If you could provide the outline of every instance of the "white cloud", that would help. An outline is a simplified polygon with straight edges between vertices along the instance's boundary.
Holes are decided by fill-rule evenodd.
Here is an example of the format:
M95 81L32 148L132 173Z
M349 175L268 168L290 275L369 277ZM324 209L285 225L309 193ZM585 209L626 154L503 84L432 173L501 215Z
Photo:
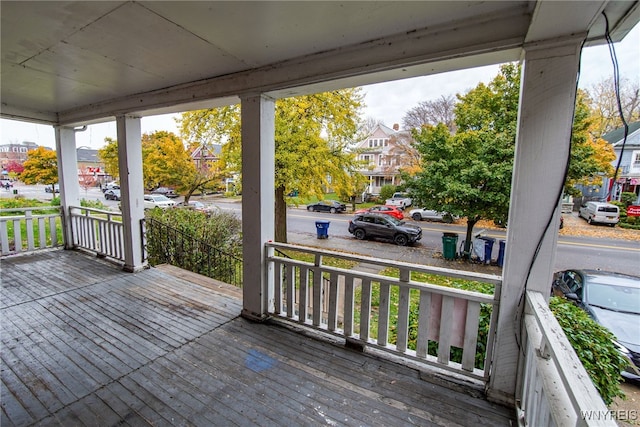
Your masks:
M500 72L498 64L483 67L371 85L363 87L366 107L364 115L381 121L390 127L395 123L400 124L405 113L422 101L432 100L442 96L464 93L481 82L487 83ZM1 144L31 141L49 147L56 147L53 127L0 119ZM607 45L584 48L582 55L579 87L587 89L595 83L612 76L613 68ZM621 77L638 81L640 74L640 56L637 51L640 44L640 24L636 26L623 41L615 45ZM91 126L85 131L77 134L77 146L87 146L93 148L103 147L105 137L117 139L115 121ZM179 134L172 114L142 118L142 132L152 132L158 130L165 130Z

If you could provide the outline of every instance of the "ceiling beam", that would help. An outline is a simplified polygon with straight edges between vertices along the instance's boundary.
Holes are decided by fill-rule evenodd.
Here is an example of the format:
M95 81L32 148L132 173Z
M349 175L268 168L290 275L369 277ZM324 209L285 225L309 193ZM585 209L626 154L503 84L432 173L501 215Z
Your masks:
M59 114L60 124L74 125L118 114L165 110L184 111L195 103L205 103L220 98L234 101L240 94L285 91L295 94L296 88L349 78L352 83L359 77L401 68L492 53L497 61L501 57L494 53L503 51L510 52L504 61L512 60L513 50L521 47L531 18L530 12L524 7L514 13L477 17L472 20L419 30L302 57L238 73L203 80L75 108ZM470 39L474 40L473 44L467 43Z

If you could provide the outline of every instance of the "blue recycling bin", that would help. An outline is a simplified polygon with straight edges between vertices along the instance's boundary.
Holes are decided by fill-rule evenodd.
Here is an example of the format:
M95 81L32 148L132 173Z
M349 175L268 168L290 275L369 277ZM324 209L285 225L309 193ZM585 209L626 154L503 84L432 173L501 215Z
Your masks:
M504 263L504 259L505 249L506 244L505 240L499 240L499 251L497 261L497 266L502 267Z
M493 243L494 245L495 240L494 238L486 237L481 237L481 238L484 242L484 263L486 264L490 264L492 255Z
M315 224L316 224L317 238L320 239L327 239L328 237L328 231L330 223L330 221L316 221Z

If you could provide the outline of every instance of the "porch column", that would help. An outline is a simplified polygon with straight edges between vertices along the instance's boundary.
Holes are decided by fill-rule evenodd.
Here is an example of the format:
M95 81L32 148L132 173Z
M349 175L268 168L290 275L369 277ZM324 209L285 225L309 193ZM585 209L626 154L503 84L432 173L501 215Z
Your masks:
M517 364L521 345L520 336L525 290L540 291L544 296L549 296L554 268L559 225L559 209L565 170L568 160L578 73L581 39L576 38L558 43L539 43L526 48L522 76L516 145L512 183L504 269L495 347L487 394L490 399L506 404L513 404L516 391Z
M265 264L265 243L274 239L275 233L275 186L274 182L275 154L275 100L264 95L251 95L241 98L242 140L242 216L243 238L243 316L257 321L266 317L269 306L273 304L273 275Z
M78 173L77 154L74 128L70 127L54 126L54 130L56 142L56 150L58 169L58 179L60 190L60 201L62 209L63 221L63 229L65 245L65 249L73 249L72 231L69 206L80 206L80 188L78 178Z
M124 270L131 272L139 271L146 266L146 262L143 258L143 242L142 221L144 217L144 205L143 201L144 191L142 163L141 127L140 117L122 115L116 117L117 131L119 176L121 191L121 206L123 225L124 255L125 261Z

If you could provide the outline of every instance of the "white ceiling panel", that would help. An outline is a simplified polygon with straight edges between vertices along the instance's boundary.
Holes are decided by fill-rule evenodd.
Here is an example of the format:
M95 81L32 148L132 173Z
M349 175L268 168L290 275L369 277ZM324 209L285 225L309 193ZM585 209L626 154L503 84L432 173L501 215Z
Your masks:
M234 100L244 93L264 92L293 95L313 89L336 89L342 84L355 85L485 64L489 60L499 61L515 59L526 41L542 41L588 31L590 40L602 40L603 27L598 13L603 9L609 14L612 33L619 39L639 20L638 1L596 1L275 1L0 1L1 117L50 121L53 117L65 124L92 121L124 112L183 111L191 105L217 104L216 99Z

